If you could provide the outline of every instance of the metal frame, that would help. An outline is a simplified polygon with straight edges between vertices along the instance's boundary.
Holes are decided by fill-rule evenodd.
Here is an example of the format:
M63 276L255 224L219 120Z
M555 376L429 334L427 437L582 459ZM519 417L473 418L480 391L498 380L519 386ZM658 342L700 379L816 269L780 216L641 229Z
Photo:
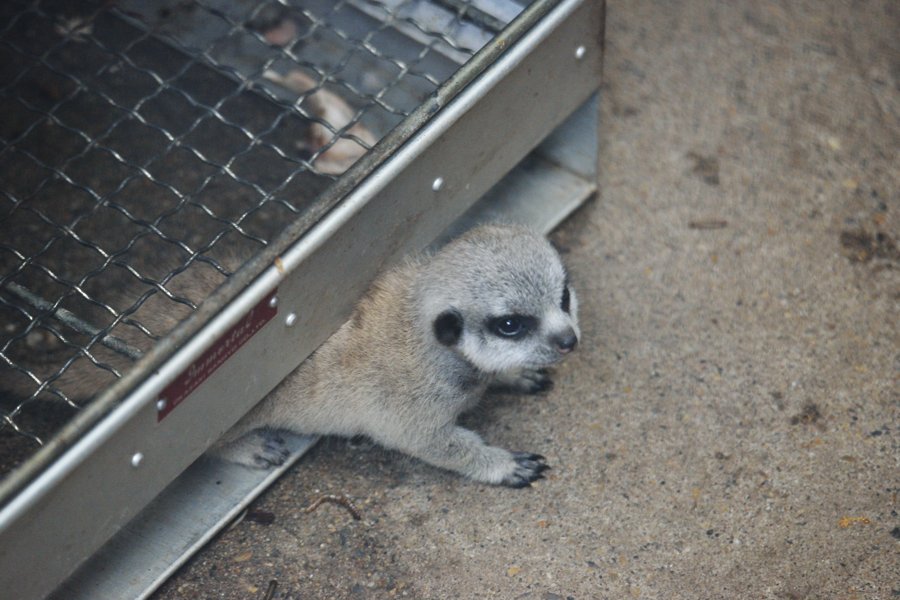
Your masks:
M603 5L591 1L565 0L561 2L537 2L449 80L427 103L418 109L323 194L322 202L225 284L184 323L143 358L140 365L99 398L67 433L82 431L86 423L94 427L76 440L63 437L45 450L42 468L5 484L8 501L0 512L0 588L20 599L44 596L101 546L340 325L375 274L410 251L425 247L580 105L597 89L601 69ZM158 421L156 402L159 393L256 305L277 288L277 314L184 402L162 421ZM27 576L38 556L43 564L39 576ZM496 136L497 122L517 125ZM212 310L230 298L235 298L216 314Z

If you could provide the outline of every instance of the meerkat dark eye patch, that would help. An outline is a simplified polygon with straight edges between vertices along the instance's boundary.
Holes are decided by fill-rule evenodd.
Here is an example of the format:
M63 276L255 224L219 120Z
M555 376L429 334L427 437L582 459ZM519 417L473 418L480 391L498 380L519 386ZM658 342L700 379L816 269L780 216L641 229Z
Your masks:
M454 309L450 309L441 313L435 320L433 324L433 331L438 342L446 346L452 346L456 344L461 336L463 327L463 320L461 315Z
M524 337L536 328L537 324L537 319L533 317L521 315L504 315L504 316L492 318L487 321L487 329L496 336L511 339L518 339Z
M561 302L561 308L564 312L569 313L570 311L570 292L567 284L563 291Z

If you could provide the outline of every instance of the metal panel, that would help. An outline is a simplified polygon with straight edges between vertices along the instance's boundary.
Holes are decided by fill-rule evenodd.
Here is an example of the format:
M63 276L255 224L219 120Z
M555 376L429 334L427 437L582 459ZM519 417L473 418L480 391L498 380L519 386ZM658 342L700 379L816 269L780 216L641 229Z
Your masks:
M53 593L53 597L59 600L82 600L144 598L148 596L218 532L237 517L256 497L299 459L317 438L286 435L284 439L291 454L284 464L270 471L250 470L205 457L199 459L115 536L68 581Z
M596 181L598 150L597 145L599 94L595 94L549 136L527 157L485 194L482 199L458 219L437 239L436 246L444 243L471 227L474 223L495 221L525 224L539 231L548 232L552 230L587 199L597 191Z
M378 271L392 264L409 251L424 247L592 93L598 84L601 55L600 38L601 4L572 0L563 2L446 107L265 272L116 409L0 512L0 588L20 599L43 596L134 515L224 431L315 348L345 319L354 302ZM277 285L279 302L276 316L169 416L158 424L155 403L158 393ZM44 566L39 577L28 573L37 556ZM297 315L289 327L284 319L289 313ZM517 128L500 127L502 123L515 123Z

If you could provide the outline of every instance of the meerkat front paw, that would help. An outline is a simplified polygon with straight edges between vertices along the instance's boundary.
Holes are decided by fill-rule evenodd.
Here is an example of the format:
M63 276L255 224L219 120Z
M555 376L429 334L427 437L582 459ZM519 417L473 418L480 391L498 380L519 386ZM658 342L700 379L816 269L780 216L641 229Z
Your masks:
M502 448L487 445L476 433L459 426L451 426L431 432L427 435L413 439L414 444L401 446L400 449L433 465L458 472L473 480L496 485L503 485L516 488L528 487L533 482L543 477L543 472L550 468L546 463L544 457L538 454L523 452L511 452ZM386 440L380 440L386 445Z
M253 458L255 464L262 468L267 469L282 465L286 460L290 454L289 450L284 439L278 434L271 432L265 432L260 436L264 439L262 445L255 454Z
M490 387L492 390L502 392L515 392L527 394L537 394L548 391L553 388L553 381L549 369L544 368L542 369L525 369L518 372L496 376Z
M472 463L467 473L471 478L488 483L515 488L530 487L531 483L544 477L543 473L550 468L543 456L538 454L525 452L513 452L500 448L486 445L481 448L480 455Z
M544 477L543 472L551 468L545 461L545 457L538 454L522 452L512 452L511 454L516 465L512 473L508 475L501 482L502 485L515 488L529 487L531 483Z

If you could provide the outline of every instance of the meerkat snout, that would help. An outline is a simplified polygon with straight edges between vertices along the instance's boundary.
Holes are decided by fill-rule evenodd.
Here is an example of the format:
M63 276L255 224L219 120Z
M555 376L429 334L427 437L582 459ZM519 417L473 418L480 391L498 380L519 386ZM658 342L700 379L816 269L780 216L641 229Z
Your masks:
M576 335L573 329L569 328L569 330L560 335L553 340L556 345L557 349L560 354L567 354L573 350L577 344L578 340Z

